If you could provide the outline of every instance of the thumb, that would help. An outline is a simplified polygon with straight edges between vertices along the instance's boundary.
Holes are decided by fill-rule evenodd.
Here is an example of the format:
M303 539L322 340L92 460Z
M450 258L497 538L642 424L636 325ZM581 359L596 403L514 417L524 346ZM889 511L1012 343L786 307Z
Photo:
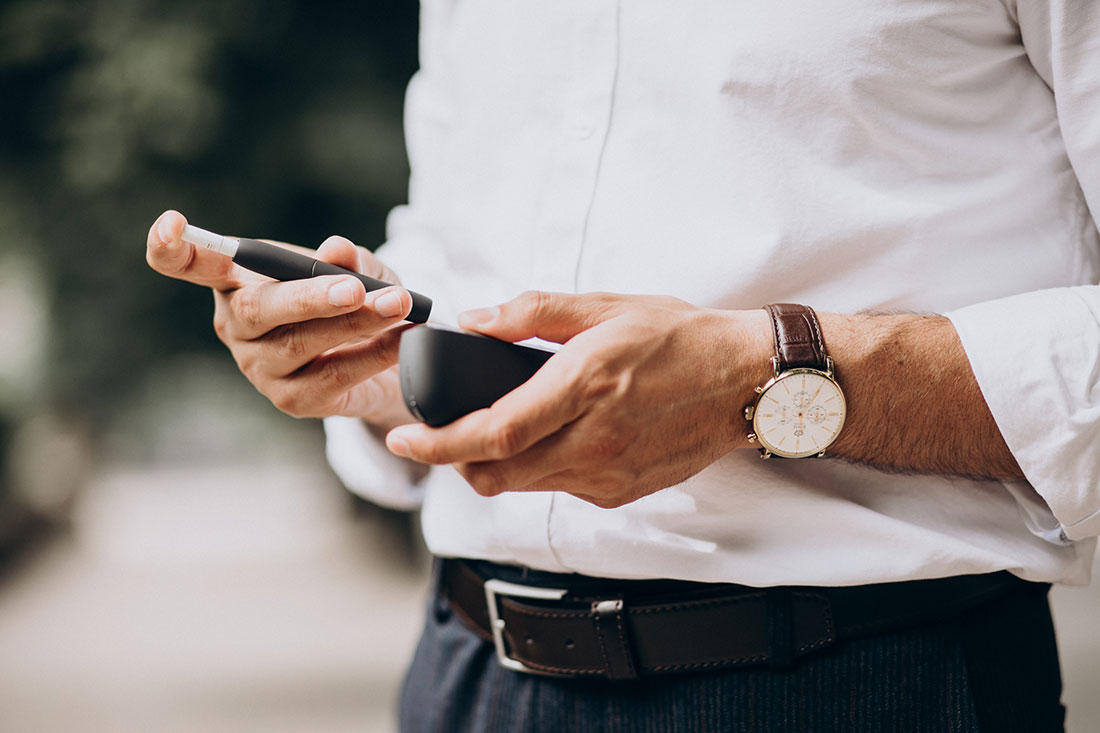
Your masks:
M331 236L324 241L316 251L316 258L322 261L359 272L360 261L358 248L349 240L340 236Z
M221 290L227 290L239 287L238 269L231 259L221 254L182 241L181 235L187 221L178 211L167 210L152 224L147 237L146 260L150 267L164 275Z
M400 285L400 279L372 253L357 246L345 237L334 235L326 239L318 248L314 256L319 260L340 266L385 282Z
M492 308L468 311L460 315L458 321L461 327L506 341L515 342L535 337L562 344L580 333L616 315L619 311L619 299L612 295L597 293L579 295L538 291L529 291L506 303Z

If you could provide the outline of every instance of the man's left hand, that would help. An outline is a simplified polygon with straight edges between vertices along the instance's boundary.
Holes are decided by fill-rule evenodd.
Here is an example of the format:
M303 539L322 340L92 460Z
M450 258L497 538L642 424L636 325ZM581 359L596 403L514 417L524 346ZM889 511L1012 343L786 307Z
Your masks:
M499 307L462 314L460 326L511 342L536 337L564 345L530 380L486 408L437 429L420 424L397 427L386 436L390 451L429 464L453 464L479 494L490 496L507 491L564 491L604 508L620 506L689 478L731 450L746 446L747 425L741 410L751 401L753 387L769 379L770 332L765 311L725 311L700 308L671 297L529 292Z

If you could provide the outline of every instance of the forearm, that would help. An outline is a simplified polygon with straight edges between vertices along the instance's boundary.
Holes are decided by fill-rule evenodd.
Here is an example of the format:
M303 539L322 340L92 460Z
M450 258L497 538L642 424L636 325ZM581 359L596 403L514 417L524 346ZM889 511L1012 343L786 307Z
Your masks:
M951 321L941 316L896 315L845 315L820 313L822 328L849 406L844 429L828 454L885 469L964 476L987 479L1018 479L1024 476L1002 437L982 395Z

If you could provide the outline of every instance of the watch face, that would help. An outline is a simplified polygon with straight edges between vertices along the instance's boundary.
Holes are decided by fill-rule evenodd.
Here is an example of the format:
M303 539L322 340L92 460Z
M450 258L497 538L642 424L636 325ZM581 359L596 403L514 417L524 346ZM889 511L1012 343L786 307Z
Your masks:
M766 386L757 403L753 416L753 427L760 444L774 454L791 458L808 457L824 451L839 434L845 419L845 399L837 384L822 372L806 369L798 369L785 372Z

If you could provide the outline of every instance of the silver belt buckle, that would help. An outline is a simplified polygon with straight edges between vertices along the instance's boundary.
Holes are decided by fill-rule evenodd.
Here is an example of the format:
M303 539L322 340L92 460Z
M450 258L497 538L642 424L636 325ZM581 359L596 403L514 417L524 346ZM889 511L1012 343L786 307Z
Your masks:
M561 600L566 594L567 590L520 585L496 579L491 579L484 582L484 587L491 630L495 646L498 662L505 668L525 673L552 676L567 676L532 668L508 656L505 645L504 634L505 622L500 616L498 602L500 596L541 600Z

